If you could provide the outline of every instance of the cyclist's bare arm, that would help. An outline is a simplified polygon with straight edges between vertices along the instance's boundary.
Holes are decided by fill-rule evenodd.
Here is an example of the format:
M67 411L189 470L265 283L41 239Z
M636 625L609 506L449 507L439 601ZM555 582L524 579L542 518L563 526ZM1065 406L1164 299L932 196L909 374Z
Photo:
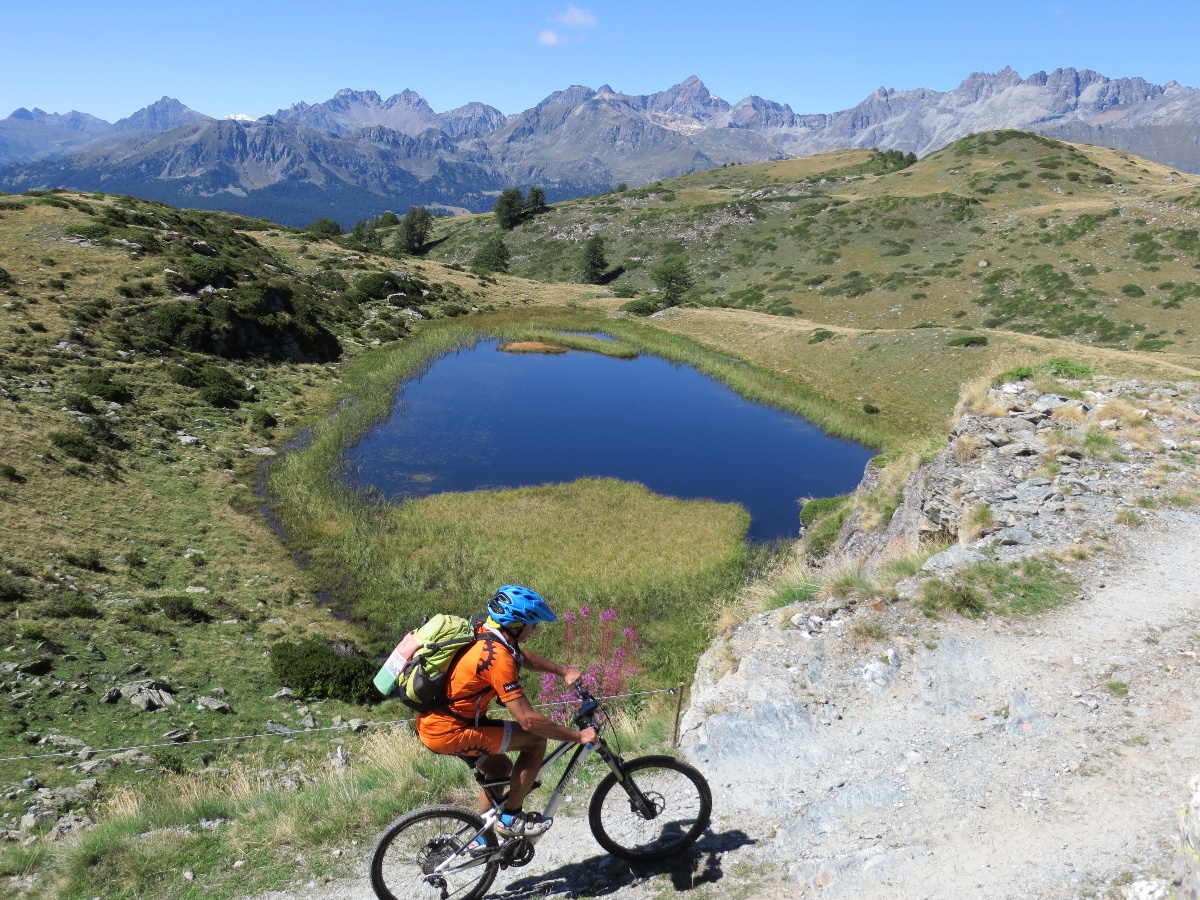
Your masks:
M506 708L513 716L519 726L525 731L548 740L566 741L580 743L593 743L596 738L595 728L586 728L578 732L573 729L555 722L535 710L526 697L520 696L506 704Z
M522 650L522 667L533 671L550 673L561 677L570 686L580 679L579 669L572 666L562 666L527 650Z

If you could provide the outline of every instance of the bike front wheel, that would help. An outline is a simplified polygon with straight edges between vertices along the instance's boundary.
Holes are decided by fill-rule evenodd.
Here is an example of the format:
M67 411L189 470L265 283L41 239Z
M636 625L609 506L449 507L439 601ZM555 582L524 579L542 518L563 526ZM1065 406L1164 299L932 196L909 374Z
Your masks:
M652 861L668 857L693 844L709 823L711 815L711 796L708 784L699 771L684 762L668 756L648 756L622 763L624 778L620 780L612 772L601 781L592 798L589 809L589 825L598 843L611 854L630 861Z
M479 834L484 822L480 816L462 808L447 806L431 806L416 810L398 818L380 835L371 857L370 879L373 890L380 900L417 900L423 898L442 900L474 900L483 896L497 875L498 863L488 861L489 852L497 848L497 838L491 830ZM477 835L485 841L487 850L471 853Z

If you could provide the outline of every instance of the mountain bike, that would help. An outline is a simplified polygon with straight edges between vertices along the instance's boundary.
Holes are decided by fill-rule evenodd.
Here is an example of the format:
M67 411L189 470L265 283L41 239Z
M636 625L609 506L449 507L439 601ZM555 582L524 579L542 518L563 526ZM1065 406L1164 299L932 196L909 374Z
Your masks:
M572 720L577 730L592 726L598 733L595 744L579 745L565 741L546 755L539 770L539 780L555 762L575 750L542 813L543 818L553 818L582 762L595 752L610 770L598 784L590 800L587 819L594 838L608 853L633 862L650 862L666 858L692 845L710 823L712 794L703 775L693 767L671 756L655 755L625 760L599 734L608 717L598 701L582 687L576 686L582 705ZM370 859L370 882L379 900L412 900L416 898L471 900L482 897L502 868L526 866L533 858L536 844L544 834L503 839L493 830L504 807L509 779L490 780L473 766L474 775L492 805L485 813L445 804L422 807L397 818L381 833Z

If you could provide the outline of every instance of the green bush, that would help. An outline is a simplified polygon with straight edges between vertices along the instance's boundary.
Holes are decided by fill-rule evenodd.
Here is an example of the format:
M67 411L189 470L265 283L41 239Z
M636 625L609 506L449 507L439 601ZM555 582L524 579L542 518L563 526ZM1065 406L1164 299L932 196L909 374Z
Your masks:
M342 234L342 228L337 222L330 218L326 217L320 217L308 225L304 230L307 233L323 237L335 237Z
M100 457L100 449L96 443L89 435L78 429L51 432L49 436L51 443L68 455L82 462L93 462Z
M251 421L253 426L260 430L267 430L276 427L278 423L276 417L267 410L263 408L255 408L251 414Z
M103 618L103 613L90 599L72 593L64 597L56 597L44 608L44 614L49 617L59 619L70 618L95 619Z
M27 581L9 574L0 572L0 602L18 602L27 598L29 593L29 586Z
M332 291L344 291L348 289L348 284L344 277L339 273L335 271L326 270L313 275L311 280L316 286Z
M219 365L208 363L198 373L201 381L200 396L209 405L221 408L237 408L240 403L252 400L252 395L246 388L243 381Z
M982 347L988 345L988 337L981 335L965 335L953 338L946 342L946 347Z
M92 547L78 551L65 551L62 555L64 561L73 566L95 572L102 572L106 571L100 552Z
M646 298L638 298L621 305L620 309L631 314L639 316L648 316L658 311L659 307L654 301Z
M19 472L15 467L10 464L5 463L0 465L0 477L12 482L20 483L24 483L26 479Z
M72 227L66 230L70 233L89 240L98 240L111 235L111 227L100 223L95 223Z
M874 404L868 402L863 404L863 412L869 415L875 415L880 412L880 408Z
M135 398L125 380L114 378L111 372L101 369L92 369L78 383L82 392L93 396L97 396L106 401L127 404Z
M628 299L638 296L638 290L630 285L622 284L618 284L612 288L612 292L615 297Z
M835 333L829 329L821 328L817 328L808 341L809 344L816 344L830 339L835 337Z
M214 617L206 611L196 606L193 600L186 595L171 595L158 598L155 602L167 618L173 621L191 623L204 623L211 622Z
M174 383L185 387L194 388L199 388L203 386L204 381L196 371L183 365L177 364L168 365L167 378Z
M93 414L97 412L97 409L88 396L73 391L69 391L64 395L63 404L69 410L86 414Z
M4 287L13 284L13 279L10 273L2 267L0 267L0 287Z
M1043 371L1061 378L1082 379L1091 377L1094 373L1094 369L1088 365L1065 358L1057 357L1049 360L1042 364Z
M367 272L359 275L354 281L354 291L361 300L378 300L385 299L389 294L399 292L400 286L394 277L388 273L378 272Z
M374 660L358 654L348 656L338 655L329 645L317 640L311 639L299 643L281 642L271 647L269 656L272 672L279 681L303 696L329 698L360 704L377 702L381 699L372 682L378 666Z
M167 276L169 285L174 289L188 291L195 291L206 286L218 288L228 286L235 282L234 271L228 262L215 258L193 254L185 256L178 262L179 268L176 274Z
M1136 284L1129 283L1122 286L1120 289L1123 294L1132 298L1140 298L1145 296L1145 290Z

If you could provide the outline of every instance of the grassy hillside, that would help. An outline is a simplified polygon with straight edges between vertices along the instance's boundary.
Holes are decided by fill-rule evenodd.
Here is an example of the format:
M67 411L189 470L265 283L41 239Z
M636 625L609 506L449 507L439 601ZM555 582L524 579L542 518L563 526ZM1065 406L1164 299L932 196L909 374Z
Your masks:
M1197 356L1197 311L1200 307L1200 241L1197 237L1200 179L1108 149L1074 146L1018 131L967 137L907 168L897 169L881 154L854 152L713 170L597 198L567 202L503 235L513 254L511 272L530 278L575 281L581 278L583 241L595 233L606 239L612 287L643 293L652 290L651 271L669 256L685 255L696 283L686 300L695 305L748 309L862 330L908 328L932 324L955 329L1000 329L1104 346L1164 352L1191 366ZM476 216L442 223L434 257L467 265L484 239L498 231L492 216Z

